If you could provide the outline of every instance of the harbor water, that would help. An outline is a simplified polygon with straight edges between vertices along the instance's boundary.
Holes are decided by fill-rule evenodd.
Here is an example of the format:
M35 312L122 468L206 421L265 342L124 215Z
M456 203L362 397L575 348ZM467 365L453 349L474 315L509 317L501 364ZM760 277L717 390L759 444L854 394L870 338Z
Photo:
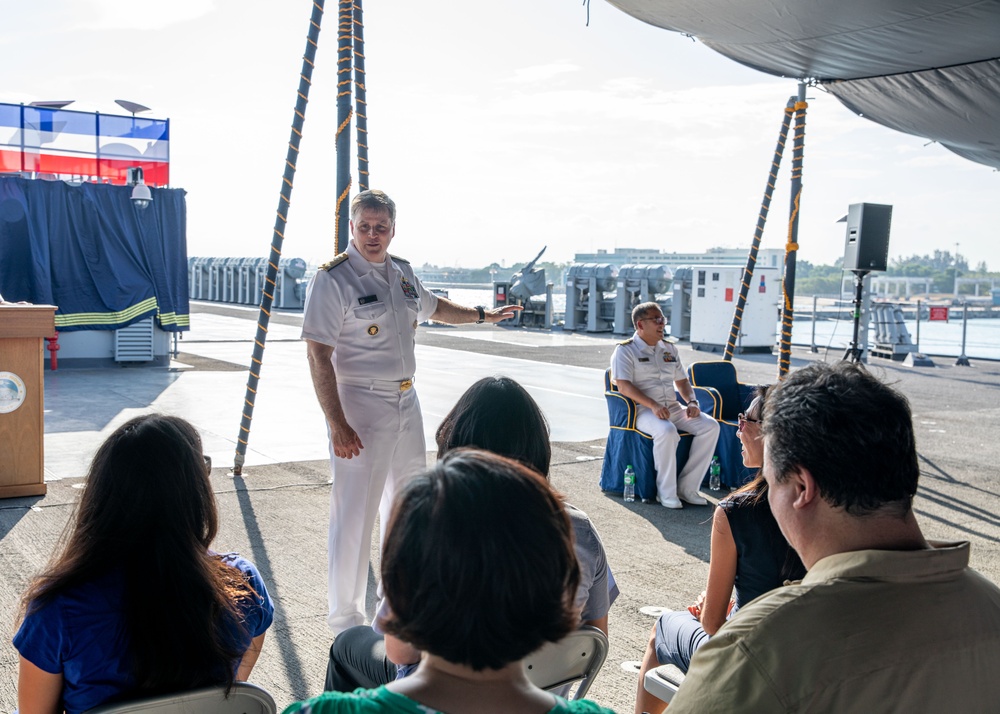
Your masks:
M961 354L962 331L961 309L953 308L948 322L930 322L925 319L921 321L919 351L931 356L957 357ZM968 319L965 354L971 359L1000 360L1000 319ZM825 319L821 317L816 322L816 346L821 351L843 352L851 341L853 325L850 319ZM463 305L492 305L492 290L449 287L449 298ZM812 326L811 313L796 313L792 334L793 345L810 346L812 337ZM555 292L553 296L553 308L560 320L565 308L565 293ZM916 341L916 322L912 318L904 322L912 341ZM874 342L874 330L870 328L869 345Z

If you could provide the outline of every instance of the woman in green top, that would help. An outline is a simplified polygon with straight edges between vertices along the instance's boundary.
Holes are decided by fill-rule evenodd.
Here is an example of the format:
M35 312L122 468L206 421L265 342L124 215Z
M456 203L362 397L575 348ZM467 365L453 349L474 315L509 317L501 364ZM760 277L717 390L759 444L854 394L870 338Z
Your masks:
M559 497L540 474L517 462L484 451L461 449L451 452L428 471L414 478L399 494L392 509L381 563L382 581L393 617L384 624L387 632L425 652L416 673L377 689L350 693L330 692L286 708L285 714L411 713L416 714L559 714L572 712L606 714L614 713L587 700L568 702L533 685L524 674L523 659L547 642L557 642L577 627L578 615L573 605L579 577L571 524Z

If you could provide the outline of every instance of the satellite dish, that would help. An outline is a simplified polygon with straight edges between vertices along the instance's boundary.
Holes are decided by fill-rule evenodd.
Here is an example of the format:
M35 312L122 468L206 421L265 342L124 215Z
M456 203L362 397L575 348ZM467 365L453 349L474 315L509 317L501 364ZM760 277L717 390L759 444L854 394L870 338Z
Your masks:
M30 102L29 106L40 108L45 108L59 110L73 103L76 100L57 100L55 101L38 101Z
M126 100L116 99L115 102L116 103L134 116L136 113L140 113L150 111L150 108L140 104Z

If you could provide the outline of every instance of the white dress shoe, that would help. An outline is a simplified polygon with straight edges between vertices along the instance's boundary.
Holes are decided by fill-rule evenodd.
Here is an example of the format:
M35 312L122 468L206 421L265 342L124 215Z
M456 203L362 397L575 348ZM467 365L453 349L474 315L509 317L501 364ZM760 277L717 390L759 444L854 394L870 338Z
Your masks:
M680 494L680 500L691 505L703 506L708 505L708 501L697 493L692 493L688 494Z

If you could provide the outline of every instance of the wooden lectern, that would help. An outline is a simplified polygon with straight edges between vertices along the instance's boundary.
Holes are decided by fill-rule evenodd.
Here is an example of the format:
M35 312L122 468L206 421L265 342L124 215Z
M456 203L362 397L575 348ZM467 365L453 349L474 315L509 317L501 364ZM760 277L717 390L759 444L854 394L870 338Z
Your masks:
M43 338L55 335L54 306L5 304L0 306L0 498L43 495L47 492L44 477L44 411Z

